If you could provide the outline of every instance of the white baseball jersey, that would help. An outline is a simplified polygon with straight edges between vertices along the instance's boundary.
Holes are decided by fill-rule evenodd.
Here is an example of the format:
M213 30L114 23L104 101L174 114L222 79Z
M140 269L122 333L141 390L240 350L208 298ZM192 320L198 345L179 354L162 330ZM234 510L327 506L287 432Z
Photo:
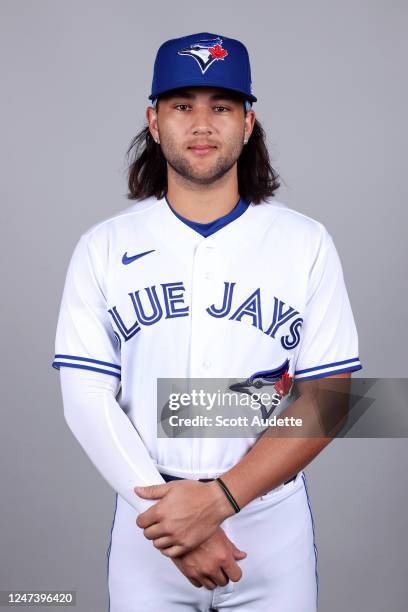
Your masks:
M166 200L152 197L135 203L111 217L94 225L81 236L75 248L67 272L58 321L53 366L90 369L117 377L121 382L120 404L134 425L159 471L187 478L213 478L233 467L254 444L251 438L158 438L157 433L157 378L247 378L258 372L273 370L288 361L288 373L295 379L305 379L360 369L357 333L339 258L331 237L323 224L272 199L259 205L250 204L240 216L207 237L202 236L176 215Z

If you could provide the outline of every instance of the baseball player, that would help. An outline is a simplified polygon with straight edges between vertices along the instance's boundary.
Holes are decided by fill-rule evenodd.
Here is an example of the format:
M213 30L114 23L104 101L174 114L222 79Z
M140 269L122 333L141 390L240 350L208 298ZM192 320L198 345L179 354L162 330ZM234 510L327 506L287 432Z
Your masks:
M158 435L158 379L236 379L235 392L249 395L261 385L270 384L282 399L295 381L301 393L284 414L307 413L313 384L333 377L345 381L360 367L357 333L340 261L331 236L323 224L275 200L278 178L270 163L263 130L255 115L248 51L240 41L211 33L200 33L164 42L157 52L145 128L134 138L128 180L130 205L82 233L69 262L58 320L53 366L59 369L65 416L68 424L90 459L116 492L116 505L108 551L108 577L110 612L241 610L245 612L316 612L318 600L317 549L304 469L332 438L269 435L274 427L265 425L259 436L192 437ZM270 412L261 404L259 414L266 417Z

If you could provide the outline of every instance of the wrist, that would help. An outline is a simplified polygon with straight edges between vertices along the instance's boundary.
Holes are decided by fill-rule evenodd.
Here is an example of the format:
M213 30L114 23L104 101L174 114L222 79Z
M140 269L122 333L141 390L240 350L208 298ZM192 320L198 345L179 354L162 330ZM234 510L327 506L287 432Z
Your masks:
M235 511L222 489L217 482L214 480L207 484L207 485L211 491L213 502L212 508L218 524L222 523L225 519L235 514Z

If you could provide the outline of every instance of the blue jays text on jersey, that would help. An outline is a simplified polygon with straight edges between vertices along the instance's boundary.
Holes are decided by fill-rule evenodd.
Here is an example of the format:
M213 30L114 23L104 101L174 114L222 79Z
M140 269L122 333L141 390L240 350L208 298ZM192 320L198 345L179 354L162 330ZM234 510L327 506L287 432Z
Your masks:
M295 308L276 297L268 309L262 304L261 289L256 287L243 302L238 304L234 303L234 294L235 282L224 281L224 290L219 302L210 304L206 309L207 315L216 318L227 318L231 321L248 322L265 334L273 339L278 339L283 347L288 350L295 348L300 340L300 329L303 319ZM191 308L185 302L185 287L182 281L160 283L160 287L154 285L133 291L128 294L135 316L133 321L125 321L116 305L108 309L118 333L117 337L119 342L121 337L126 343L145 326L153 325L163 318L169 319L188 316ZM147 308L143 303L141 293L143 293L148 303ZM282 327L287 333L278 334Z

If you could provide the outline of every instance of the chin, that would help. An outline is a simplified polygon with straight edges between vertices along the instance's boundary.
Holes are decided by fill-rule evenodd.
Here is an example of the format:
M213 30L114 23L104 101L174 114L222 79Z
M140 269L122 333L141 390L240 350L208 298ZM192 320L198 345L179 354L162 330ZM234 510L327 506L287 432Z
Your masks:
M221 175L216 173L213 173L209 174L193 175L189 177L192 182L195 182L201 184L208 184L208 185L213 183L220 179L225 173L221 174Z

